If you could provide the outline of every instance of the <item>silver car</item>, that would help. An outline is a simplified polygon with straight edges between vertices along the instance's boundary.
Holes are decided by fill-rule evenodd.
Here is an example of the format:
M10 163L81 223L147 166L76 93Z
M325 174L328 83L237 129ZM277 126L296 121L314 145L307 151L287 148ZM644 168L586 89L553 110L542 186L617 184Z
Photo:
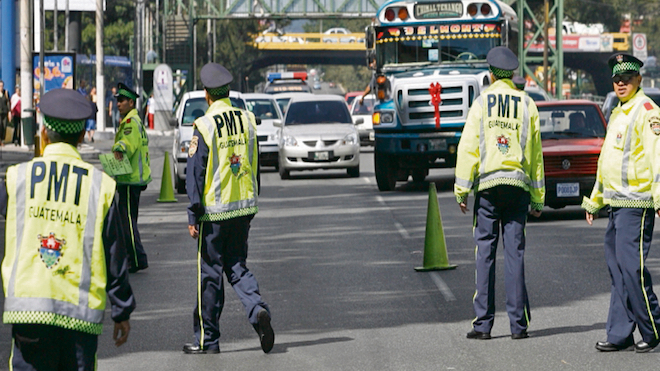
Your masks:
M362 104L360 104L360 98L355 98L351 104L350 112L352 117L355 124L359 118L364 121L360 124L356 124L360 137L360 141L362 145L373 145L375 142L375 137L372 120L373 109L376 101L375 95L369 94L364 99Z
M194 130L193 125L194 121L198 118L205 115L208 105L205 99L205 90L199 90L185 93L182 97L178 106L175 111L176 127L174 137L172 154L174 158L176 187L178 193L186 193L186 170L188 155L188 151ZM246 109L245 102L239 92L230 91L230 100L233 106L242 109Z
M278 167L278 148L277 129L272 123L277 120L281 122L283 116L278 105L273 96L269 94L253 93L247 93L242 95L246 103L247 109L253 113L255 117L261 120L261 124L257 128L257 134L260 152L260 164L263 166L273 166Z
M354 125L343 97L334 95L311 95L307 96L294 96L289 103L284 122L273 122L279 129L279 174L282 179L288 179L292 170L333 169L347 169L348 176L359 177L359 166L360 146L359 135L355 125L364 122L360 118Z

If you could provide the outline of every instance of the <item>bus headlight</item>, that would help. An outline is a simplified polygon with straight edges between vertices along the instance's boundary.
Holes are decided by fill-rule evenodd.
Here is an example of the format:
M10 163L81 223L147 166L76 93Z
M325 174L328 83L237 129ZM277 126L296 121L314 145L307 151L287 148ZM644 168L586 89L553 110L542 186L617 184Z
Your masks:
M372 116L372 122L374 126L382 124L390 124L394 122L394 112L390 111L384 111L380 112L375 112Z

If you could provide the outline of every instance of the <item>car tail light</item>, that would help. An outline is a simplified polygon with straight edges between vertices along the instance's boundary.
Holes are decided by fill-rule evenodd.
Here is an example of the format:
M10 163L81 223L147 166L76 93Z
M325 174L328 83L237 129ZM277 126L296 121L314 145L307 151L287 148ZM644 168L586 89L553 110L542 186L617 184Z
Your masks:
M395 13L393 9L394 8L388 8L385 13L385 16L386 20L391 21L393 21L395 18Z
M401 8L400 8L398 12L398 16L400 20L404 20L408 19L409 14L408 13L407 8L403 7Z
M489 4L482 4L481 9L481 14L484 15L489 15L491 12L491 8Z
M471 16L473 17L476 16L478 9L476 4L472 3L468 5L467 9L467 13Z

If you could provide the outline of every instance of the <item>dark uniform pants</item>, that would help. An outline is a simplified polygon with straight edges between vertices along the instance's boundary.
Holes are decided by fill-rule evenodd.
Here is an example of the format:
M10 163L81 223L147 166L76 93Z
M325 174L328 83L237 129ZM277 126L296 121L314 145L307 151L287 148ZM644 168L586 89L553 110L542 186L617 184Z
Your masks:
M98 336L77 331L64 329L59 327L43 325L12 325L12 331L13 341L11 358L11 369L17 371L90 371L96 369L96 356L98 340Z
M127 185L118 184L117 187L119 194L119 206L122 217L128 222L127 224L130 228L130 235L128 236L127 245L129 267L133 269L144 269L148 267L147 255L142 244L138 228L138 210L140 197L141 193L145 186Z
M651 277L645 263L651 244L654 225L655 214L653 209L619 208L613 208L609 218L609 222L605 236L605 256L612 281L610 306L606 329L609 343L622 344L632 339L634 330L638 327L643 339L647 343L659 338L660 324L660 309L657 298L653 291Z
M503 244L505 256L505 273L506 307L509 316L511 333L516 334L523 332L527 329L530 318L529 304L524 276L525 227L530 199L529 193L518 187L501 185L477 193L474 208L474 217L475 221L474 236L477 247L476 258L476 291L473 303L476 317L472 325L477 332L490 332L493 326L495 310L495 262L497 246L501 227Z
M218 348L220 334L219 321L224 304L223 272L239 297L246 311L249 321L253 326L258 323L257 314L261 308L269 310L267 304L263 302L259 292L257 280L247 267L246 262L248 250L248 233L253 216L246 216L219 222L202 222L200 226L198 252L198 290L197 305L193 314L195 342L204 348Z

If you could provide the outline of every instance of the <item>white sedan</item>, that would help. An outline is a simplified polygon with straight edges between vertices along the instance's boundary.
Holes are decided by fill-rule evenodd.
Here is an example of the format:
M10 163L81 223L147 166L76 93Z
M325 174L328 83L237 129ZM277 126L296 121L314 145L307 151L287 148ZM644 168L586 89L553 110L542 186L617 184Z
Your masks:
M359 177L359 168L360 146L359 135L355 125L363 122L360 118L354 125L343 97L334 95L302 95L293 97L289 103L285 117L284 122L275 121L274 124L280 128L279 141L279 174L282 179L288 179L292 170L333 169L347 169L348 176Z
M260 164L263 166L278 166L278 149L277 128L272 124L277 120L281 122L283 116L272 94L252 93L244 93L242 95L246 103L247 109L253 113L257 119L261 119L261 123L257 128L257 132L260 154Z
M352 102L350 112L360 136L360 141L363 146L369 144L373 145L375 141L372 119L373 110L376 100L374 94L369 94L364 99L362 104L360 104L360 98L356 97ZM356 124L359 119L363 121L361 124Z

